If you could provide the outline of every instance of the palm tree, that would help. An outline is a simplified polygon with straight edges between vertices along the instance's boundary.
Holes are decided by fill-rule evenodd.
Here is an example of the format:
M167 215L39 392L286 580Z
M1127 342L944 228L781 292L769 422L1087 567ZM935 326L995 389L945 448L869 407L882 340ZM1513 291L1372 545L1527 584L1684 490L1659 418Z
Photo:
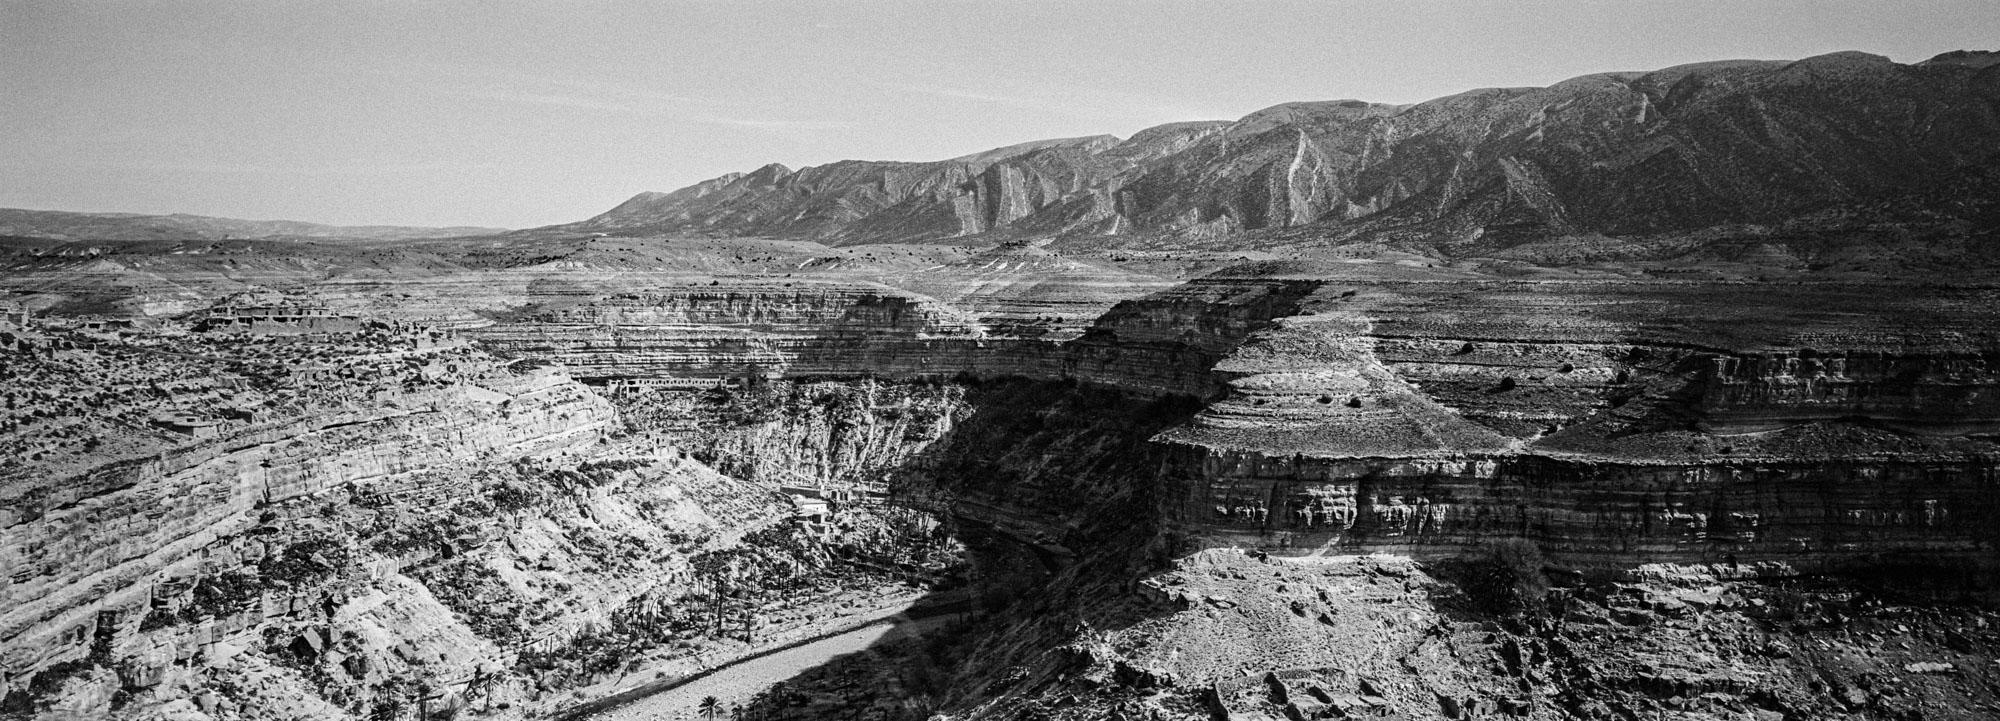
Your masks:
M713 696L707 696L700 703L697 710L708 721L715 721L721 713L722 709L722 704L718 698Z
M492 672L485 664L481 664L467 681L464 694L468 702L475 698L483 699L485 703L485 708L483 712L490 711L492 703L492 691L504 681L501 674Z

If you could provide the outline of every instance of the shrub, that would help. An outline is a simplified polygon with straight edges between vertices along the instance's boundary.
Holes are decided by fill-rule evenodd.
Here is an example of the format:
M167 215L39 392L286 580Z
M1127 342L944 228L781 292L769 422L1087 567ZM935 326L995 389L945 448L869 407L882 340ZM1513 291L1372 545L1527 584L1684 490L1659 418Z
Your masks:
M252 601L260 596L264 588L259 578L250 575L232 571L221 575L202 578L192 589L192 602L182 611L183 619L191 621L205 615L218 618L228 616L244 609Z
M325 580L348 565L351 555L348 548L341 542L331 539L314 539L291 545L280 552L261 559L258 564L260 574L268 581L299 587L312 585Z
M1539 612L1544 609L1549 583L1545 570L1545 561L1537 545L1525 539L1509 538L1487 543L1459 567L1456 580L1467 601L1479 612L1499 616L1508 616Z
M488 490L488 498L495 509L503 513L514 513L540 507L545 501L543 494L531 485L515 481L505 481Z

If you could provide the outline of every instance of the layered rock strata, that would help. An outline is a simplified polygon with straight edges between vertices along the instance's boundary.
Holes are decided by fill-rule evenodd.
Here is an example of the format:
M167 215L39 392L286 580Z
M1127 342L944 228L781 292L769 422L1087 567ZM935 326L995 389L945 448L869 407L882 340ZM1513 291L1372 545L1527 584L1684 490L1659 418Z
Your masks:
M400 398L393 403L297 419L173 449L152 457L110 464L76 477L43 480L46 485L12 489L0 535L9 573L0 590L8 610L0 617L0 638L7 639L3 661L10 678L28 678L41 668L89 656L94 639L108 639L117 657L182 659L219 639L254 627L266 614L284 615L323 601L312 587L261 597L252 618L217 616L163 638L139 633L153 608L188 590L191 580L265 558L278 550L264 534L259 510L363 486L415 500L434 492L422 483L435 471L495 456L532 456L583 448L597 442L613 418L609 404L562 375L538 373Z
M1243 337L1276 317L1289 314L1314 285L1309 282L1241 280L1193 283L1116 305L1071 340L999 333L932 300L885 288L817 284L794 288L737 284L725 289L689 285L642 295L620 295L522 321L483 328L471 333L497 351L556 359L584 379L672 378L697 386L749 375L816 377L948 378L960 374L1078 380L1153 394L1210 395L1216 388L1207 368Z
M1341 460L1190 451L1199 459L1203 488L1191 499L1186 518L1218 541L1302 554L1388 551L1426 557L1461 555L1501 538L1526 538L1567 563L1614 566L1643 562L1703 563L1781 561L1799 569L1825 569L1888 562L1989 562L2000 498L1992 489L2000 467L1989 454L1913 459L1863 458L1636 464L1526 455L1434 460L1376 458Z
M936 313L878 312L920 304L848 292L812 295L817 329L771 321L799 309L800 294L757 300L691 289L626 307L617 298L490 333L519 333L544 321L625 319L640 343L528 347L604 375L716 378L755 366L793 378L945 379L958 375L1080 381L1144 395L1180 393L1213 400L1200 415L1157 438L1175 451L1163 477L1143 482L1191 484L1176 519L1212 542L1303 554L1391 551L1421 555L1460 555L1502 536L1524 538L1577 563L1783 561L1804 569L1923 552L1954 562L1979 561L1995 506L1990 402L1996 377L1983 350L1994 341L1971 311L1933 303L1921 323L1900 329L1831 325L1823 313L1867 299L1862 290L1803 289L1796 304L1763 307L1756 324L1787 330L1782 337L1739 326L1708 336L1699 325L1648 326L1648 311L1666 298L1713 294L1707 305L1730 302L1712 287L1677 283L1361 282L1215 278L1118 304L1070 341L1010 337ZM1784 350L1769 341L1813 341L1818 347Z
M1185 426L1164 433L1196 487L1180 517L1218 542L1305 554L1385 550L1418 555L1458 555L1502 537L1520 537L1576 564L1774 560L1813 569L1898 558L1990 566L1996 465L1991 330L1976 314L1945 302L1909 312L1898 330L1839 320L1843 306L1873 302L1866 290L1801 289L1794 301L1726 310L1727 290L1689 305L1717 307L1714 320L1665 324L1634 312L1636 306L1692 292L1681 284L1570 284L1556 302L1548 283L1480 287L1478 309L1457 304L1462 287L1388 284L1324 294L1311 313L1261 329L1216 366L1230 390ZM1975 288L1932 293L1933 300L1984 293ZM1755 324L1730 326L1732 314Z
M1971 305L1931 302L1902 328L1840 322L1838 309L1870 303L1893 288L1801 287L1786 303L1724 308L1758 289L1673 282L1315 279L1219 276L1118 304L1068 340L1008 335L925 299L876 288L689 287L595 301L482 331L498 348L561 360L588 378L673 378L697 385L749 373L804 379L870 376L890 380L1015 377L1087 383L1144 395L1183 394L1212 400L1201 414L1157 439L1176 449L1168 476L1194 485L1178 519L1213 540L1305 554L1378 550L1454 556L1503 535L1531 539L1580 563L1738 558L1827 566L1848 558L1926 550L1965 561L1979 554L1995 499L1981 487L1993 474L1993 410L1992 332ZM1716 309L1717 321L1662 323L1655 311L1668 300ZM1985 290L1939 288L1930 298L1976 300Z

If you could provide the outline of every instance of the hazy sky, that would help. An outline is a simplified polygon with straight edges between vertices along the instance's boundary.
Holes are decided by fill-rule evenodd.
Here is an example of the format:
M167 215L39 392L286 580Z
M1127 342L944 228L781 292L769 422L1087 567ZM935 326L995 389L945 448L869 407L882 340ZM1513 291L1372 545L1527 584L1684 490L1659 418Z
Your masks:
M1791 2L1769 0L1542 2L1103 2L638 2L169 2L0 0L0 207L196 214L354 224L534 226L583 219L644 190L669 190L727 172L779 161L795 168L847 158L933 160L1038 138L1130 133L1166 121L1236 118L1279 102L1346 98L1409 103L1477 87L1544 85L1589 72L1647 69L1724 58L1787 59L1852 48L1910 63L1959 48L2000 49L2000 0Z

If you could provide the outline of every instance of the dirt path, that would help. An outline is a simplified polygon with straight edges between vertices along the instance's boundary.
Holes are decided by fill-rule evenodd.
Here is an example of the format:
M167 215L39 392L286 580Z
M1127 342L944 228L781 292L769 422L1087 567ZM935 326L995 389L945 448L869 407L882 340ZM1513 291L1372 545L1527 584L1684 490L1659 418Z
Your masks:
M697 707L703 698L713 696L722 701L724 708L744 702L772 685L845 654L859 652L879 642L919 635L949 623L951 616L943 615L920 619L899 615L860 628L805 644L722 667L708 675L679 686L591 716L592 721L635 721L655 719L698 719Z

